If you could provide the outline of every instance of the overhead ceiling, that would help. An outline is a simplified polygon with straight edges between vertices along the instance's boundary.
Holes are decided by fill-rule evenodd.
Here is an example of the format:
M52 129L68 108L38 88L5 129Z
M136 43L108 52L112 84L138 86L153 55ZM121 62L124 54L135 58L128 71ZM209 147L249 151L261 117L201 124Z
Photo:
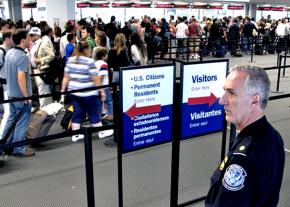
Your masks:
M228 3L249 3L264 4L281 5L283 5L290 6L290 0L254 0L177 0L175 1L190 2L188 3L197 2L202 2L211 3L215 2ZM92 1L98 2L95 0L78 0L78 2L94 2ZM134 2L139 2L146 1L150 1L150 0L129 0L127 1ZM162 1L173 2L173 0L159 0L157 1ZM151 0L151 1L155 1L156 0ZM114 0L116 1L118 0Z

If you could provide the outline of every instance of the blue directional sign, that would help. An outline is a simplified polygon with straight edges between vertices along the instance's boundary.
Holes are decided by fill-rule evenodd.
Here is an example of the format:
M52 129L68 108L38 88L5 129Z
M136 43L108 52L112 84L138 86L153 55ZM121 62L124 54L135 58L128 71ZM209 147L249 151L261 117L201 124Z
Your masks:
M219 104L219 99L223 94L223 84L225 80L228 67L228 60L217 61L205 62L193 64L185 64L182 68L182 78L181 82L182 86L181 120L181 139L184 139L223 130L224 120L224 113L223 106Z
M122 150L124 153L171 141L172 139L172 121L173 99L174 73L175 67L172 65L166 65L164 66L157 66L122 69L120 78L122 97L122 146Z

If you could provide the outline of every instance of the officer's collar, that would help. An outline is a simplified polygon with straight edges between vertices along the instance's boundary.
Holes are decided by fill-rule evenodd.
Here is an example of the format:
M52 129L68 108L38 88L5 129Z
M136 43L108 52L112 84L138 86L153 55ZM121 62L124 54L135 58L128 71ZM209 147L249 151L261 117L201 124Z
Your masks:
M251 135L256 132L260 130L259 129L263 126L265 126L265 122L266 123L268 122L265 116L262 117L254 122L247 126L243 129L242 129L238 135L238 137L242 137L246 136L250 134Z

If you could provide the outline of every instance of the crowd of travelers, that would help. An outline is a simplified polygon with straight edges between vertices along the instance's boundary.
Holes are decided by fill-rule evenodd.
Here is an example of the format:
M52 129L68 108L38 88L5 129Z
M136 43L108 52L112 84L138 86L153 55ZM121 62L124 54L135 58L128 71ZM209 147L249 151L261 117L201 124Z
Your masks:
M66 98L68 104L73 106L71 130L78 130L85 119L88 119L93 127L102 126L102 122L108 122L113 121L113 111L112 96L110 88L104 88L92 91L73 93L69 97L59 96L53 92L58 91L75 90L95 86L107 85L112 82L118 82L119 77L118 68L134 65L147 65L150 60L153 64L156 54L160 54L160 59L165 59L172 50L171 46L175 44L174 58L184 57L184 53L190 53L190 58L197 59L202 55L210 55L221 57L228 51L234 56L240 56L239 51L250 52L252 44L256 37L261 37L262 41L259 51L263 54L281 52L283 47L289 44L288 36L290 25L286 17L280 20L262 19L258 22L248 17L225 17L221 19L213 19L204 17L200 22L193 16L189 19L179 16L176 21L172 15L168 21L164 18L157 20L146 15L140 19L133 17L121 27L113 15L109 23L104 23L100 17L96 20L90 18L82 19L74 25L71 21L66 23L64 30L55 24L53 29L45 22L37 22L32 19L28 21L19 21L15 23L11 20L1 20L0 40L1 44L0 48L1 88L2 100L54 93L52 97L43 97L36 101L28 100L2 104L3 112L0 129L0 138L8 143L24 140L32 112L43 109L54 102L64 103ZM28 157L34 155L34 151L23 146L14 148L11 153L16 156ZM109 137L113 134L113 130L99 131L99 138ZM84 138L82 134L72 136L72 141L77 141ZM276 44L274 49L270 46ZM200 42L204 43L202 48ZM255 50L259 49L257 44Z

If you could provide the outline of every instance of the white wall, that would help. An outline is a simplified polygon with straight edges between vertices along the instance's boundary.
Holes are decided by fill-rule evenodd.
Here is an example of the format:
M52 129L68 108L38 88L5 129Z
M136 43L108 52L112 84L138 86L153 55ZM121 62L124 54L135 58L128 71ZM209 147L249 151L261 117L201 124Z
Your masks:
M75 20L75 1L73 0L61 0L63 1L57 0L47 0L45 1L46 5L47 23L53 28L55 19L59 19L59 23L61 28L64 28L65 23L70 19Z

